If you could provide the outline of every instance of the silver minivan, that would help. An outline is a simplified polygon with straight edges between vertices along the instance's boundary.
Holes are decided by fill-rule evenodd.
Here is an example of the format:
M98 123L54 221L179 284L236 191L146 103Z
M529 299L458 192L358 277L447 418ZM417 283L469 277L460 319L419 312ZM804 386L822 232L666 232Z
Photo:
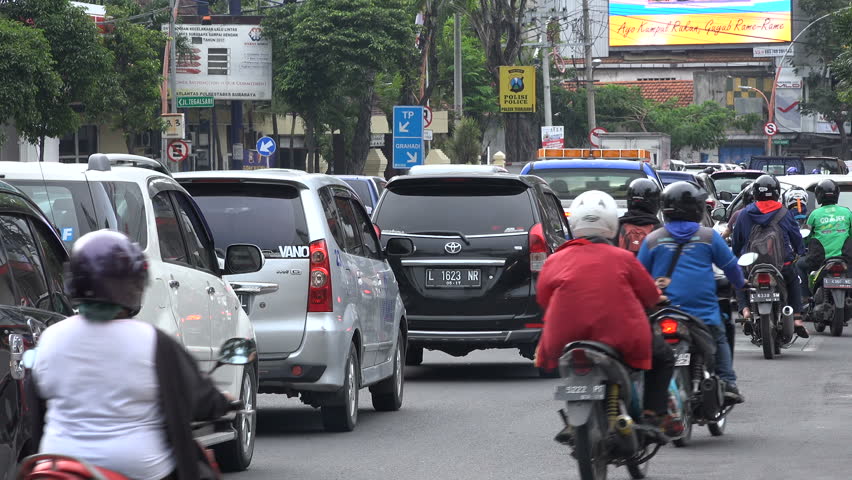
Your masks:
M239 294L255 328L259 353L259 393L277 393L300 397L303 403L320 408L326 430L351 431L357 422L359 389L369 386L375 410L397 411L402 405L407 324L395 277L387 259L389 255L405 256L414 251L411 240L399 238L382 248L373 224L352 188L335 177L289 170L268 169L262 170L179 173L174 177L188 190L203 212L218 245L240 240L260 246L267 261L261 272L227 277L234 289Z

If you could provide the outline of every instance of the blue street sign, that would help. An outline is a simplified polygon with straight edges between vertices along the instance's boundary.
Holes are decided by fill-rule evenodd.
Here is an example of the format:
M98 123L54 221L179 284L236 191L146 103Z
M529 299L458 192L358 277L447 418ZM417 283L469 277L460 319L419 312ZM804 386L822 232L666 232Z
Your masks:
M273 154L276 150L276 144L274 140L268 136L264 136L257 141L256 145L256 149L259 154L263 156L269 156Z
M393 118L393 169L408 169L416 165L422 165L424 161L423 132L424 124L424 114L422 106L395 106Z

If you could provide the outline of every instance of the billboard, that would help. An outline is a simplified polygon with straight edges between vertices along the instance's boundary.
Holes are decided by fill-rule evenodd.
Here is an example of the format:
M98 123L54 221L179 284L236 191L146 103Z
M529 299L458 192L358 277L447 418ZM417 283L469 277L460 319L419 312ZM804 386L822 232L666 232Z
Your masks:
M609 39L611 47L681 45L756 44L787 42L791 41L792 27L791 0L611 0L609 16Z
M499 93L499 97L500 111L506 113L535 112L536 100L536 88L535 67L531 66L499 66L499 73L500 80Z
M179 24L176 27L177 35L185 38L189 51L178 51L176 70L176 88L178 97L213 97L217 100L272 100L272 50L270 42L263 38L261 26L255 25L201 25ZM163 30L168 32L168 25L163 25Z

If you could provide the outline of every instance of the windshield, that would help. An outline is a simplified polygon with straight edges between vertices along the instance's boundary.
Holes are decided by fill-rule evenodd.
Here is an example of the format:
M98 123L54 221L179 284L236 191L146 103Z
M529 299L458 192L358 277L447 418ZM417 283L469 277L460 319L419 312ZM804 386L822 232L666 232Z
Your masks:
M638 169L633 170L621 169L593 168L548 168L530 171L529 174L538 176L547 181L553 191L558 195L561 200L571 200L586 191L593 190L602 191L610 195L616 200L626 200L627 186L634 180L640 178L647 178L646 174Z
M410 188L398 187L387 191L375 219L376 223L383 231L405 233L461 232L467 235L482 235L527 232L535 223L527 187L518 185L432 185Z
M370 192L368 181L356 179L343 179L347 184L354 189L364 206L372 208L373 206L372 198Z
M742 184L746 182L750 182L756 179L760 174L747 176L746 175L738 176L711 177L715 188L717 192L729 192L734 195L739 194L742 190Z
M220 246L244 243L257 245L263 251L266 258L285 258L290 250L284 247L308 246L309 242L308 232L302 204L298 189L285 185L270 185L246 183L217 183L213 184L197 183L189 183L183 185L190 193L202 211L214 236L215 244Z
M58 230L68 250L78 238L92 231L107 228L123 232L144 249L147 245L147 232L144 200L141 190L137 184L132 182L91 182L79 181L49 181L7 180L28 195L48 217Z
M813 170L819 170L818 174L840 174L844 173L841 171L837 161L833 159L803 159L805 170L803 173L814 173Z

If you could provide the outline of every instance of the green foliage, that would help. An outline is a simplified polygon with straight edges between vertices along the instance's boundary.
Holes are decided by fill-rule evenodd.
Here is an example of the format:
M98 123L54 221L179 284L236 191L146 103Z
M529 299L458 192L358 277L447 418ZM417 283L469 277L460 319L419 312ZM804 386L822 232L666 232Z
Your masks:
M481 141L482 133L476 120L470 117L464 117L454 130L452 139L448 143L447 147L454 163L457 164L472 164L479 163L482 148Z
M41 95L52 97L58 96L62 83L58 75L53 69L53 60L49 51L50 46L40 30L26 26L18 22L0 17L0 76L3 80L0 84L0 123L11 120L20 125L36 124L40 118L36 99Z
M671 137L672 150L676 152L685 147L691 147L697 150L715 148L727 141L727 130L733 123L735 116L734 111L712 101L707 101L699 105L692 104L680 107L674 106L673 100L666 103L654 105L650 110L648 117L654 131L668 133Z
M60 136L76 130L81 121L81 114L85 113L88 118L98 118L106 111L115 89L112 55L102 44L97 28L81 8L74 7L66 0L21 0L0 5L0 15L32 24L34 29L40 31L49 44L48 51L53 60L53 69L63 83L57 95L47 91L41 91L33 99L35 111L25 122L17 125L19 132L30 141L35 142L47 136Z
M130 0L109 0L107 7L107 14L117 19L113 29L104 39L105 46L112 52L114 62L113 67L118 88L112 100L111 121L112 125L123 132L128 149L132 149L132 140L135 134L162 128L160 117L160 87L162 66L161 57L166 41L166 36L158 30L149 29L122 19L138 14L141 10L139 6Z

